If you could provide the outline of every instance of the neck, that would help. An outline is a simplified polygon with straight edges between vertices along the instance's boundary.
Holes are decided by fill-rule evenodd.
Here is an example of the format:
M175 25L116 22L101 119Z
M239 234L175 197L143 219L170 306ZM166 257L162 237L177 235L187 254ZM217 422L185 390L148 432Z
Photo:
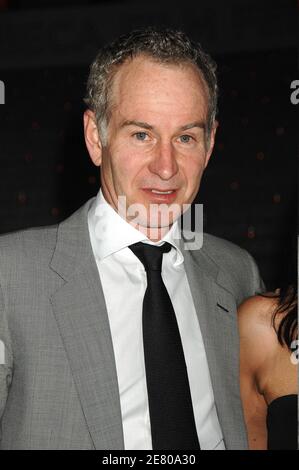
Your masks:
M171 228L171 226L161 227L146 227L139 225L138 226L131 224L142 233L150 240L153 242L157 242L161 240L169 231Z

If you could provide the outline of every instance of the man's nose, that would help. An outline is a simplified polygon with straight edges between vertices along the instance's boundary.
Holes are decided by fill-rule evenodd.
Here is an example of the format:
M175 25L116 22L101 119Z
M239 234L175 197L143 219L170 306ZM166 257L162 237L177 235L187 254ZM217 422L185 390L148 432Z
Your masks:
M176 156L176 152L173 147L172 143L163 143L165 144L160 144L159 148L155 148L155 153L150 163L149 168L152 173L157 174L160 178L164 180L168 180L174 176L178 171L178 166Z

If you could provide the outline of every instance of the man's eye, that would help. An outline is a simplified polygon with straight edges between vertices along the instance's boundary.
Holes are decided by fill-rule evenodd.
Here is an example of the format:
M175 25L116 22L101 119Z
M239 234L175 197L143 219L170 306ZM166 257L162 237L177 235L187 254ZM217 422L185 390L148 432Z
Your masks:
M145 132L138 132L134 134L135 138L140 141L145 141L148 136Z
M189 143L192 139L192 137L188 135L183 135L179 137L179 138L182 143Z

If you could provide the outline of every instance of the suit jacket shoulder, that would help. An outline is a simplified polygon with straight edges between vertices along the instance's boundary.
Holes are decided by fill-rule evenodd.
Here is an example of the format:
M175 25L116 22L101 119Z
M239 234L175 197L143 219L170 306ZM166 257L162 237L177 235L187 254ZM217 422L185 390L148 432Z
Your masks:
M253 258L246 250L227 240L208 234L204 234L204 241L202 249L205 254L215 261L214 262L233 275L237 275L238 278L242 271L245 265L247 268L249 264L252 271L252 275L256 275L256 264Z
M33 258L30 255L34 254L34 258L40 256L43 258L51 255L55 247L57 235L58 224L39 227L34 227L30 228L7 233L0 235L0 255L3 263L6 255L11 261L12 257L20 259L22 257ZM1 262L0 269L4 267Z
M0 283L1 281L1 272L5 273L11 271L12 263L24 263L28 266L35 264L39 266L39 270L43 266L48 268L52 261L53 255L55 252L57 261L62 253L67 257L68 261L73 259L73 265L80 261L90 254L90 246L87 217L89 207L94 198L92 198L67 218L58 224L29 228L0 235Z
M244 249L229 241L204 232L203 237L202 245L190 252L192 257L196 260L198 266L202 266L207 274L212 276L223 287L231 293L239 304L246 298L261 292L265 290L264 284L260 276L259 270L253 257ZM189 233L186 239L192 239L191 234Z

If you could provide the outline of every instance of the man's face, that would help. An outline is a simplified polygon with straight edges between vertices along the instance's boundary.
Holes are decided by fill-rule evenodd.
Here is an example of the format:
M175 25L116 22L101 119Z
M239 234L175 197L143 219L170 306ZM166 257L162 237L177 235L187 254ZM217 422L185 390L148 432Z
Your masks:
M139 56L121 66L113 81L111 116L108 127L107 145L102 148L100 160L101 170L101 186L105 199L117 210L119 196L126 196L126 208L136 203L141 204L145 209L134 221L138 220L139 230L148 235L148 228L158 226L161 230L161 236L168 231L170 226L183 210L182 204L190 204L194 199L198 191L202 175L212 151L216 126L212 131L209 148L206 148L205 126L207 122L208 94L206 87L195 67L191 65L180 66L174 65L161 65L146 57ZM173 205L177 208L168 220L150 211L150 206L159 204Z

